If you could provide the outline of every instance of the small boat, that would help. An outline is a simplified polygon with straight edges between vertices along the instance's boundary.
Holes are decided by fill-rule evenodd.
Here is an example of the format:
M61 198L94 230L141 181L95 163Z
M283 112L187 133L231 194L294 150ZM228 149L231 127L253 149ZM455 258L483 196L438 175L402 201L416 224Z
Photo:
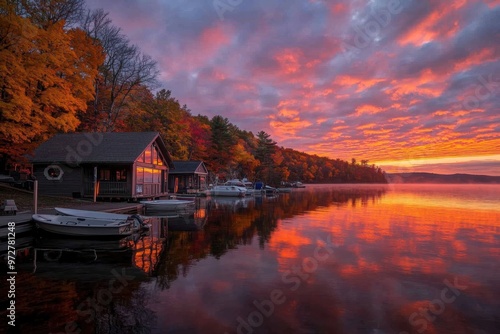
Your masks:
M157 200L145 201L141 201L139 202L145 206L147 210L151 209L158 210L176 210L180 209L185 208L191 205L194 205L194 202L191 200L165 199L167 200Z
M276 195L278 192L277 188L275 188L267 185L263 187L261 191L265 194L268 195Z
M55 209L59 214L69 216L75 216L89 218L101 219L122 220L126 220L130 215L96 211L65 208L56 207Z
M128 218L125 220L108 220L72 216L50 215L44 214L35 214L31 216L35 222L37 227L45 231L57 234L72 236L101 237L101 236L114 237L123 237L131 234L135 231L134 224L135 220L132 218Z
M229 185L215 185L207 191L207 195L214 196L222 196L237 197L241 197L246 196L247 192L246 188L237 186Z
M229 186L237 186L243 188L248 188L247 183L244 182L238 179L233 179L228 181L227 181L223 184ZM251 186L251 183L249 183L249 186Z
M73 209L69 208L64 208L56 207L55 210L60 214L66 216L71 216L78 217L95 219L112 220L123 221L133 217L134 221L134 231L136 231L143 228L146 229L149 227L144 221L142 217L136 214L132 215L121 214L105 212L88 210Z
M237 179L230 180L224 183L224 185L229 186L236 186L246 190L246 194L244 195L259 195L261 194L261 190L256 188L254 184L246 179L241 180Z

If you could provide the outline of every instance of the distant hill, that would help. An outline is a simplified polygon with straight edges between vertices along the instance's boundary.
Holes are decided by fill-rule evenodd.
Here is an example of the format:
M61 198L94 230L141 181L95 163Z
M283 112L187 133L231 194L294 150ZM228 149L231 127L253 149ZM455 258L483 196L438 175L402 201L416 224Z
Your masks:
M413 173L387 173L386 176L388 183L430 183L453 184L475 183L488 184L500 184L500 176L475 175L469 174L453 174L449 175L419 172Z

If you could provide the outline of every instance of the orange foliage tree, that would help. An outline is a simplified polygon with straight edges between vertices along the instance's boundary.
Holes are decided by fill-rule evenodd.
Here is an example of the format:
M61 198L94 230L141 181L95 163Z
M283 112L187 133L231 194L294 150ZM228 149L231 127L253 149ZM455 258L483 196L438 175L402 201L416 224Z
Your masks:
M80 123L76 113L86 109L86 103L93 95L93 81L97 74L97 68L103 60L103 55L99 47L90 43L85 33L78 29L64 30L64 20L34 24L29 17L19 15L18 8L10 2L1 1L1 9L4 14L0 16L0 85L0 153L3 158L20 159L37 144L56 132L66 132L75 130Z

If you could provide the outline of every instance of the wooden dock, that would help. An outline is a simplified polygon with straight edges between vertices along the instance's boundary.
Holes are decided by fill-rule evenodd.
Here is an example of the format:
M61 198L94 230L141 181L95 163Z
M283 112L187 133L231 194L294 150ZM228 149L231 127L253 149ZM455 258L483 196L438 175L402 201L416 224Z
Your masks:
M14 222L16 235L32 231L34 227L32 220L33 212L27 211L29 212L19 212L15 215L6 215L0 216L0 239L7 238L9 222L10 223ZM141 212L143 205L139 203L113 202L102 202L97 203L89 202L89 205L79 205L77 209L119 213L132 213ZM43 208L37 211L42 214L56 214L55 208Z

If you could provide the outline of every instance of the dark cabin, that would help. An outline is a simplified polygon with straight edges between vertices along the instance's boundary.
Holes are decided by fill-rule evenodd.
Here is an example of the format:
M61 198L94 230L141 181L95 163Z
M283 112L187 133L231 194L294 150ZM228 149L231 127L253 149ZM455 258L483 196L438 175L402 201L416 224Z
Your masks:
M195 193L207 189L207 185L208 171L205 165L202 161L174 161L175 169L169 172L169 190L173 193Z
M134 199L148 197L159 197L168 194L168 177L169 169L173 168L173 162L159 133L152 132L99 133L82 133L58 134L40 145L35 151L31 160L33 165L33 174L39 182L39 194L80 197L93 197L95 189L97 198L111 198Z

